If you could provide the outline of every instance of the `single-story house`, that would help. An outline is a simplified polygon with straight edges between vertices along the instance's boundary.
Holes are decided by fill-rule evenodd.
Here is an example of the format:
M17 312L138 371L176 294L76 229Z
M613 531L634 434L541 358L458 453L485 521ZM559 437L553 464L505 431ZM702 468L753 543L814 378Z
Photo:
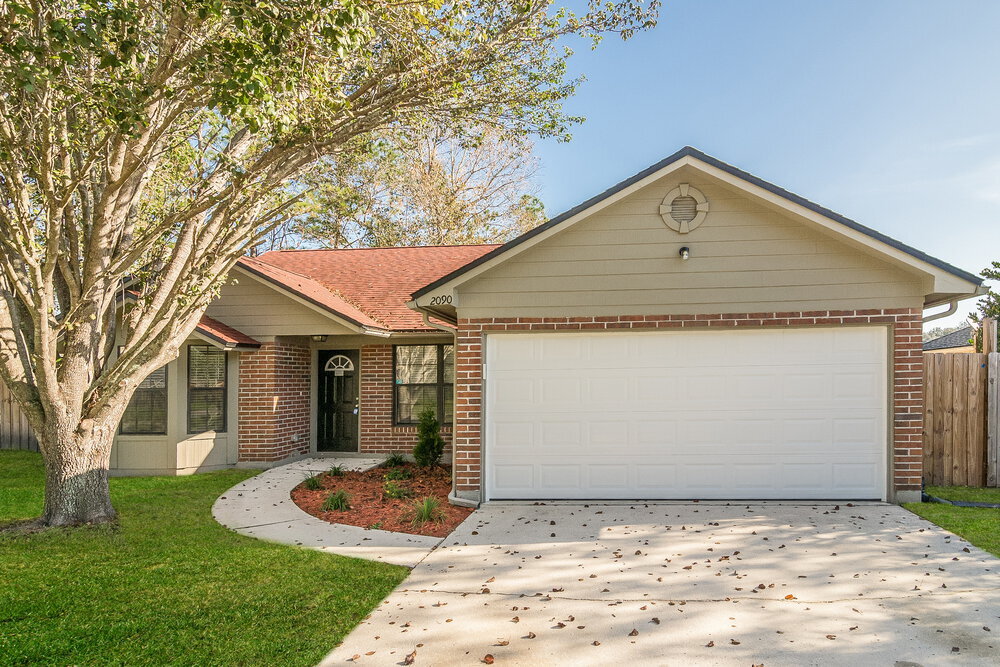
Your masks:
M922 348L925 353L975 353L975 346L970 342L973 338L974 334L972 326L966 326L942 336L924 342Z
M878 499L898 502L919 499L922 458L922 315L925 309L979 295L982 279L691 148L685 148L504 245L279 251L241 260L180 357L142 384L123 423L111 461L118 474L185 473L235 465L271 465L319 452L384 454L413 447L419 410L431 405L444 425L457 502L522 499Z

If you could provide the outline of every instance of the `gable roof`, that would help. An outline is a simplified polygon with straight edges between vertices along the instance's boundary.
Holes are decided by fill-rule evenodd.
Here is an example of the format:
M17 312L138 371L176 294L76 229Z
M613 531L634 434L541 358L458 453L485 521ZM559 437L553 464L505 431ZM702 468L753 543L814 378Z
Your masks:
M923 347L923 351L946 349L970 346L970 340L973 336L973 330L971 326L967 326L934 339L924 342Z
M551 219L541 225L502 245L413 292L411 298L416 299L485 263L517 247L535 237L573 218L643 180L686 158L692 158L795 204L904 253L918 260L975 285L981 285L984 279L965 271L815 203L689 146L686 146L672 155L652 165L595 196Z
M497 244L481 245L428 246L381 248L315 250L284 250L268 252L256 258L242 258L238 265L252 274L281 287L339 317L359 326L390 331L434 331L423 323L421 314L406 306L414 290L455 270L498 248Z

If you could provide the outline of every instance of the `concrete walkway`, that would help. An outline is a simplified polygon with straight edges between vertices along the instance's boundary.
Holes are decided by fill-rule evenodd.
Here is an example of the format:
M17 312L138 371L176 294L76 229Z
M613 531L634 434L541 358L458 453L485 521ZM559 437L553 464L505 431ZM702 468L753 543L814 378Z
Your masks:
M216 501L212 509L214 518L223 525L239 533L261 539L310 548L346 556L382 561L412 568L441 542L441 538L414 535L335 524L320 520L299 509L290 498L290 491L305 478L328 470L336 464L350 470L364 470L379 464L381 459L341 458L310 458L268 470L231 488Z
M488 504L478 510L413 570L408 579L322 663L326 665L395 665L415 650L414 665L478 665L490 654L498 665L767 665L923 666L1000 664L1000 560L899 507L875 503L860 505L755 503L735 505L705 502L696 504Z

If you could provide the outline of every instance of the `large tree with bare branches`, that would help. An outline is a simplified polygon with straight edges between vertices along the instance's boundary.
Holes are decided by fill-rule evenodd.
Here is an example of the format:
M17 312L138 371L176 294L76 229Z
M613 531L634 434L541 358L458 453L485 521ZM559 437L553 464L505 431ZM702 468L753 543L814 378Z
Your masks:
M356 150L320 160L290 186L305 192L289 221L273 228L256 250L310 247L342 248L485 243L504 242L544 222L544 208L537 195L537 161L532 155L532 142L521 136L513 136L497 128L464 128L459 132L450 128L432 127L413 132L392 132L358 146Z
M128 0L0 0L0 377L19 402L38 437L47 472L43 524L62 525L113 520L107 480L110 451L116 427L139 381L175 356L237 258L286 217L302 191L283 199L280 193L309 166L376 132L428 123L493 126L521 135L563 136L572 119L562 111L559 103L573 92L575 82L566 80L563 36L578 35L595 42L610 32L625 37L653 23L656 3L637 0L594 1L582 16L553 8L549 0L510 3L502 0Z

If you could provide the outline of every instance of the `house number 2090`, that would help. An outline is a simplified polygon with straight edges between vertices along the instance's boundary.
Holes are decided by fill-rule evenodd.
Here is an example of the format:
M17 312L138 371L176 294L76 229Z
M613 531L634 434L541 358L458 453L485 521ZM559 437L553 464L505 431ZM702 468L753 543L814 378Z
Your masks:
M446 295L442 296L435 296L430 299L430 305L440 305L451 304L453 300L451 295Z

